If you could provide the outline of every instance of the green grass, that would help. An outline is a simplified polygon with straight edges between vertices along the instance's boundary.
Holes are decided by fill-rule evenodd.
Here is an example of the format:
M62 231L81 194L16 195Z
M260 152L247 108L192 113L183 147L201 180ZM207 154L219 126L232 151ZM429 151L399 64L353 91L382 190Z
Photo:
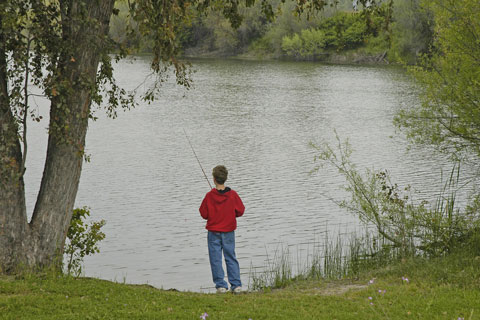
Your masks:
M140 286L121 284L96 279L48 276L0 277L0 319L199 319L204 312L208 313L208 320L217 319L410 319L480 319L480 257L457 254L446 257L428 260L419 258L401 261L380 269L364 272L356 280L305 280L291 281L284 289L267 289L263 291L238 295L226 294L222 295L158 290L149 286ZM402 277L409 278L408 284Z

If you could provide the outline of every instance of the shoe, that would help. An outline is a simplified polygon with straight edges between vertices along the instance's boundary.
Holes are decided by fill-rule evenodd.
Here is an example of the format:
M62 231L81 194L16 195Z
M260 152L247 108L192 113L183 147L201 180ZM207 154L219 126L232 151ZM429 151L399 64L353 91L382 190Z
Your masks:
M226 293L227 291L227 289L223 287L220 287L216 289L216 292L219 293Z
M238 287L237 287L231 291L235 294L239 294L243 292L242 289L242 287L240 286Z

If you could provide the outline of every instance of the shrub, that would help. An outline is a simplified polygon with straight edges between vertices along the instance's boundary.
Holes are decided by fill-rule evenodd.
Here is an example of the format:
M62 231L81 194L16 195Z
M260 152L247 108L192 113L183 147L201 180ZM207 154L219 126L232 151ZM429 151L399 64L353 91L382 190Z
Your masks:
M365 37L367 33L367 27L364 21L358 20L357 20L347 27L343 33L343 36L346 48L353 48L355 47L363 44Z
M282 50L284 50L288 56L292 57L297 58L303 57L303 44L302 40L298 34L294 34L292 37L286 36L282 39Z
M478 250L480 218L480 200L478 194L463 211L456 202L456 191L459 180L459 165L454 166L449 177L434 204L425 201L415 202L409 186L402 188L391 181L387 171L378 171L367 169L362 176L348 157L352 152L347 140L344 144L339 141L337 151L327 144L320 147L313 145L320 153L314 158L322 163L315 170L325 165L333 166L344 177L347 183L345 188L350 194L352 198L337 203L342 207L357 215L364 223L372 225L377 229L378 233L390 242L392 247L400 249L400 254L404 256L419 254L430 256L439 256L451 252L468 244Z
M325 35L322 30L310 29L306 29L301 31L301 37L303 41L303 49L304 47L303 57L308 58L313 58L322 52L325 45Z
M105 220L98 221L88 224L84 221L90 214L90 210L86 207L74 209L70 225L67 234L67 239L64 250L67 262L66 269L67 273L71 275L80 276L82 269L83 258L88 255L91 255L99 252L98 242L99 242L105 238L105 234L99 230L106 224Z
M327 50L339 50L356 48L365 44L367 37L378 39L382 46L388 48L388 38L381 32L382 24L384 18L380 16L375 16L370 19L371 25L367 26L365 18L358 14L341 12L333 16L322 21L317 28L304 29L290 36L284 36L282 39L282 49L286 56L297 59L308 60L313 60L320 54Z

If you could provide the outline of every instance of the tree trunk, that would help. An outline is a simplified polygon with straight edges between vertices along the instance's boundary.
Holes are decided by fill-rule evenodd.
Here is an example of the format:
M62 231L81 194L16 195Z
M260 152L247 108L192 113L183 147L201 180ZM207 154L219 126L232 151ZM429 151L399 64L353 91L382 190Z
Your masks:
M18 137L18 128L11 109L10 108L7 87L7 55L5 47L5 38L1 29L0 32L0 272L4 272L9 271L15 260L24 261L23 249L24 240L27 236L29 227L27 223L25 202L23 177L21 171L22 156L21 149ZM0 14L0 25L2 25L2 17Z
M2 181L0 187L0 269L4 272L15 271L19 266L36 267L47 266L61 262L66 235L70 222L79 183L91 102L92 98L91 93L94 86L100 57L108 30L109 21L115 0L93 0L83 1L61 1L61 6L68 8L63 25L63 38L70 49L62 53L58 67L61 72L56 81L58 88L53 87L58 94L52 94L47 155L40 189L31 222L27 224L23 179L18 171L21 163L21 151L16 128L8 102L8 97L3 94L0 102L1 122L9 125L2 129L1 146L10 146L0 153L2 160L1 167ZM2 83L2 92L6 92L7 85ZM5 58L4 51L0 60ZM11 178L4 180L3 175ZM0 74L0 78L5 79L4 75Z

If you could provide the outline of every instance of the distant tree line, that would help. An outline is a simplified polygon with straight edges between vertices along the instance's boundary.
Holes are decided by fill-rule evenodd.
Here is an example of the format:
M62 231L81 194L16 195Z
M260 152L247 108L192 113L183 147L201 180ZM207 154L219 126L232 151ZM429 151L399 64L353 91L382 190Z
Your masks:
M358 50L366 54L387 53L389 61L400 61L414 64L420 56L428 51L433 39L433 14L427 4L433 0L404 0L382 1L380 5L373 8L365 8L359 5L355 11L351 0L340 0L336 6L331 6L312 16L300 15L295 14L295 5L292 1L284 3L280 0L271 1L276 17L274 21L270 21L260 12L261 2L257 2L253 7L240 7L239 11L244 17L243 23L236 30L220 12L213 10L199 12L193 9L189 10L189 17L177 32L177 40L180 42L185 56L230 56L245 55L260 58L290 58L298 60L310 60L321 59L322 55L329 52L339 53L348 50ZM146 53L151 51L153 44L149 39L142 39L138 31L136 42L134 37L126 37L124 25L134 21L128 21L128 5L126 1L117 1L116 5L120 13L111 20L110 35L118 41L128 40L127 46L136 46L142 42L142 51Z

